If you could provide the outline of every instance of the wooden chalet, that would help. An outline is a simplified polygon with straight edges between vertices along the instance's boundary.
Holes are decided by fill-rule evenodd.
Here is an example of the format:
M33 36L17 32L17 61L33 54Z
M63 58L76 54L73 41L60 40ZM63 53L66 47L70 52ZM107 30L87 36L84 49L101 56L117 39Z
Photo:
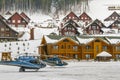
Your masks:
M30 19L23 11L20 15L29 23L30 21Z
M91 23L86 27L84 31L87 33L85 34L103 34L103 32L101 28L105 28L106 26L99 20L97 19Z
M73 12L72 11L68 14L66 14L68 15L63 18L63 22L66 22L71 19L76 22L80 21L79 20L78 16Z
M59 36L55 36L47 35L49 36L44 36L41 42L41 44L39 48L39 52L41 53L41 56L44 55L42 56L47 55L58 55L63 58L77 59L77 58L81 57L81 52L80 54L81 49L79 43L77 42L75 37L74 36L68 37Z
M90 24L88 23L92 22L92 18L85 12L83 12L79 17L79 21L82 22L84 22L85 25Z
M112 59L120 59L120 37L111 37L105 36L107 37L98 36L94 37L86 36L70 36L66 37L62 36L58 36L46 35L48 36L43 36L41 43L41 45L39 47L39 53L42 55L57 55L63 57L61 58L74 59L79 59L83 60L85 59L87 60L92 59L96 60L98 54L102 53L103 51L108 53L110 54ZM102 59L101 56L100 59Z
M14 41L18 39L18 37L19 33L12 29L4 20L0 19L0 41L13 41L14 39Z
M16 12L17 13L13 14L9 19L8 17L8 24L12 27L23 27L23 28L27 26L28 22L24 19L26 18L23 18L20 14Z
M112 14L105 19L103 20L106 21L111 21L120 20L120 16L117 12L113 12Z
M75 22L71 19L70 20L66 22L63 26L62 25L60 29L59 27L59 34L65 36L69 36L69 35L73 36L81 34L77 31L79 30L77 29L81 27Z
M113 29L118 29L119 31L120 27L120 20L115 20L112 24L108 26L108 28Z

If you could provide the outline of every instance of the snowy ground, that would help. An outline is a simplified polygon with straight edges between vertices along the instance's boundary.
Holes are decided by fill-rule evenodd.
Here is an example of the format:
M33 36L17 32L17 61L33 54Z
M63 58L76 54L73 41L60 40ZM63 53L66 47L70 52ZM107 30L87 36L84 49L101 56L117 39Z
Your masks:
M120 75L120 62L76 62L72 61L74 62L69 62L69 65L65 67L52 67L48 66L45 68L41 69L37 72L18 72L18 67L8 66L4 66L0 65L0 80L68 80L66 79L71 80L89 80L87 79L92 80L119 80L120 78L119 73Z

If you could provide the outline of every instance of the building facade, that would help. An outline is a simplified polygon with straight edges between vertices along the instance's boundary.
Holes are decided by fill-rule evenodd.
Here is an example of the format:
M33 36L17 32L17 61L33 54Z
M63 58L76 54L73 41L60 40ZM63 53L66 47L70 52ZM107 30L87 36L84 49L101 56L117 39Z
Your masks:
M25 19L25 18L20 15L20 14L16 12L15 14L14 14L7 20L9 25L13 27L21 27L25 28L28 24L28 23Z
M0 39L1 43L3 41L8 41L17 40L18 38L19 33L12 29L4 20L0 19Z
M41 45L39 47L39 53L42 55L56 55L64 57L62 58L73 59L96 59L97 55L104 51L108 53L113 56L112 57L113 59L118 58L116 59L120 58L120 37L92 37L83 36L79 37L75 36L68 37L60 36L55 36L47 35L49 36L45 36L42 38Z

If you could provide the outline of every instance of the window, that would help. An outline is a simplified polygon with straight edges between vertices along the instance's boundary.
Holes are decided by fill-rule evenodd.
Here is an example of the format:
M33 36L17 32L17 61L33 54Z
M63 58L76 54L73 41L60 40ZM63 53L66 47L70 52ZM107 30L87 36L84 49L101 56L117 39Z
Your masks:
M112 19L115 19L113 16Z
M68 49L70 49L70 45L68 45Z
M12 23L15 23L15 20L12 20Z
M77 54L73 54L73 58L76 59L78 58L78 55Z
M88 52L91 48L91 46L87 45L86 48L86 49Z
M78 46L73 46L73 50L77 51L78 50Z
M5 29L3 28L1 28L1 31L5 31Z
M65 48L63 47L65 46L61 45L61 49Z
M6 34L7 37L11 36L9 35L11 34Z
M25 23L24 19L22 22Z
M107 46L104 46L102 47L105 52L107 50Z
M83 19L83 17L80 18Z
M116 46L116 51L120 51L120 46Z
M53 49L57 50L59 48L57 47L59 46L55 45L54 44Z
M6 27L6 31L9 31L11 29L7 28Z
M96 29L96 26L92 26L92 29Z
M85 56L87 60L90 59L90 54L86 54Z
M116 59L120 59L120 54L116 54L115 57L116 55Z
M18 24L19 23L22 21L18 20Z

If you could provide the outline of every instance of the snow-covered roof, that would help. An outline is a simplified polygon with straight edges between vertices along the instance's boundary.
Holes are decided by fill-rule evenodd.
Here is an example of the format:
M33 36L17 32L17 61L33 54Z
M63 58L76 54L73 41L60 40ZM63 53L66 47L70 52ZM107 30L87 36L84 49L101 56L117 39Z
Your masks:
M106 37L107 40L112 44L116 44L120 43L120 38L118 37L119 38L114 38Z
M23 41L28 40L30 39L30 33L28 32L24 32L23 36L18 39L19 40L25 40Z
M55 40L56 39L52 39L47 36L45 36L45 39L47 43L54 43L58 41L57 39Z
M75 37L78 39L79 43L84 44L86 44L94 40L96 38L85 38Z
M105 51L100 52L102 53L97 54L97 57L111 57L113 56L109 53Z

